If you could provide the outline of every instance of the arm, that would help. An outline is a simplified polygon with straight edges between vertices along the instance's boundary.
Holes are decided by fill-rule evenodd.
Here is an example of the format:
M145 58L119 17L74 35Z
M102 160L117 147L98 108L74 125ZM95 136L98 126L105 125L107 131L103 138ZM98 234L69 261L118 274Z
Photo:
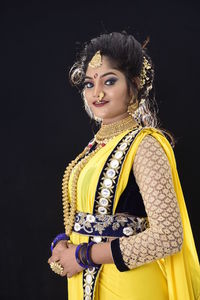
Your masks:
M166 154L158 141L151 136L147 136L143 140L140 145L136 154L133 166L133 171L143 199L149 222L149 228L143 232L133 236L120 238L112 241L111 244L112 256L109 250L109 244L98 245L93 246L92 259L97 263L111 263L113 258L116 265L120 271L128 270L175 253L181 250L182 242L182 227L180 214L172 179L171 169Z
M93 245L91 251L91 257L94 263L99 264L112 263L114 262L120 271L125 271L153 261L175 253L181 250L182 242L182 227L180 214L172 179L171 169L166 155L163 149L157 140L150 136L146 136L143 140L138 148L133 165L133 171L143 199L149 222L149 228L142 232L136 235L128 237L121 237L110 242L97 244ZM70 259L67 264L74 270L77 264L74 258L75 245L70 246L74 248L72 252L73 259ZM64 256L66 257L67 253Z
M180 214L172 179L171 169L166 154L158 141L151 136L147 136L143 140L140 145L136 154L133 167L133 171L143 199L149 222L149 228L145 230L145 231L134 236L127 237L123 237L112 242L111 244L114 260L119 270L124 271L128 269L132 269L143 264L148 263L180 251L182 244L182 227Z

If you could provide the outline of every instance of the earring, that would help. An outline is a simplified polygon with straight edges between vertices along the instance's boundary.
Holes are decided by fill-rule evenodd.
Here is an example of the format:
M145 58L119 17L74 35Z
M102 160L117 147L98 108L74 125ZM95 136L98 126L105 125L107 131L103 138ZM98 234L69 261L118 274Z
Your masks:
M133 117L140 126L144 126L142 125L143 123L143 118L145 111L145 101L146 101L144 98L140 100L140 103L139 103L137 108L133 114Z
M128 106L128 110L127 110L129 114L133 117L135 112L138 108L138 100L136 99L135 103L133 103L133 99L131 99L130 104Z

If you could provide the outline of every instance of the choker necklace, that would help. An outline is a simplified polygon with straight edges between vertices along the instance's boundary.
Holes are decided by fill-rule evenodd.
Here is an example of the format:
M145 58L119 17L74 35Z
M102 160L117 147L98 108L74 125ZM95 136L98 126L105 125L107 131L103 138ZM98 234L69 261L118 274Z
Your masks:
M99 130L96 134L95 137L95 141L98 143L105 143L105 144L114 137L118 135L127 130L130 130L138 126L138 125L130 115L129 116L123 119L110 124L102 124L101 128Z

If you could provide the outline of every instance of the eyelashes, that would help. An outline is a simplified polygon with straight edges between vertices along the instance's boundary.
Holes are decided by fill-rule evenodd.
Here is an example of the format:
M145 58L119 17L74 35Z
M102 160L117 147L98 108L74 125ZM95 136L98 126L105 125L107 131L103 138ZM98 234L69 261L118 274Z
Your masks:
M83 83L83 88L91 88L95 85L91 82L87 81Z
M105 81L106 86L107 85L114 85L115 83L118 79L116 78L111 78Z
M109 86L114 85L118 79L116 78L110 78L106 80L105 79L104 85ZM83 84L83 88L89 88L89 89L93 87L94 87L94 83L90 81L85 81Z

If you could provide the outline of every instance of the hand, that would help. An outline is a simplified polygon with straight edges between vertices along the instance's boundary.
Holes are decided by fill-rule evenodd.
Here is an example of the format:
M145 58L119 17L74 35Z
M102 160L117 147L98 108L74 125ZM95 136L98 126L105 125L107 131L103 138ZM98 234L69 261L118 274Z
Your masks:
M52 255L49 259L48 261L49 265L50 263L56 261L60 263L63 267L64 268L63 272L61 276L66 276L69 278L76 274L77 274L83 270L83 269L77 262L75 256L75 251L77 246L71 243L69 243L66 241L61 241L54 247Z

